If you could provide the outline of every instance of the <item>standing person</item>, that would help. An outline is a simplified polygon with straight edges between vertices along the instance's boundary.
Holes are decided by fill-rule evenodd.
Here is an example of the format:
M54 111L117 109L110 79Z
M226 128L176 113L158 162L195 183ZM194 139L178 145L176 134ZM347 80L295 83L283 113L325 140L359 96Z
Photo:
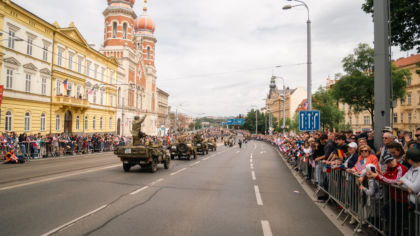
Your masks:
M410 163L411 167L404 176L400 179L399 184L403 184L407 187L410 194L410 201L415 204L415 200L416 194L420 193L420 149L416 148L412 148L407 151L406 156L406 160Z
M373 173L372 172L371 177L376 178L376 179L389 184L397 184L407 171L407 169L396 160L392 155L389 154L384 157L384 162L386 163L387 167L386 171L382 174L377 173Z
M379 170L378 160L376 156L372 154L372 151L368 145L364 145L359 148L359 158L355 166L351 169L347 169L347 172L357 174L365 175L365 169L367 164L371 164L375 165Z
M354 142L352 142L348 144L348 149L347 147L348 153L345 154L346 157L343 164L342 164L341 168L346 169L350 169L354 167L358 159L358 155L357 150L358 147L356 143Z
M318 184L320 179L320 173L322 169L321 162L324 158L325 160L325 145L326 145L328 141L328 137L326 134L322 134L324 135L321 135L319 143L318 142L317 148L314 152L314 160L316 164L315 169L315 183Z
M411 167L405 159L405 152L403 147L400 143L394 142L389 145L388 146L388 150L392 156L396 159L396 161L403 165L407 170ZM409 142L407 145L408 146Z
M377 155L379 158L379 162L381 169L379 170L384 171L385 171L387 167L386 166L384 162L384 156L387 156L385 155L390 154L387 146L391 144L394 141L392 133L385 130L385 131L383 134L382 141L383 139L383 144L380 149L377 153Z
M416 129L415 138L416 136L416 142L413 146L413 147L418 148L420 149L420 127Z

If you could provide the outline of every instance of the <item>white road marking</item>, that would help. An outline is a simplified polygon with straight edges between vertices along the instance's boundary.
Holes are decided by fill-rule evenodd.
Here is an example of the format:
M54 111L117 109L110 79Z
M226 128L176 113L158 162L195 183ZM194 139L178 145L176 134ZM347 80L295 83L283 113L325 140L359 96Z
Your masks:
M211 157L205 157L207 158L203 158L203 161L207 160Z
M130 193L130 195L134 195L140 192L149 188L149 186L145 186L141 188Z
M83 171L79 171L69 174L62 175L48 178L32 181L20 184L0 188L0 191L8 190L12 189L26 186L36 184L60 179L74 176L84 174L98 171L103 170L114 168L122 165L120 164L116 164L118 165L113 165L105 167L96 168L88 170Z
M254 171L251 172L252 175L252 179L255 181L256 180L256 176Z
M250 162L253 163L253 159L250 159Z
M104 205L100 207L79 217L60 226L46 233L41 235L42 236L46 236L51 235L73 224L80 220L89 216L107 207L107 205Z
M269 222L265 220L262 220L261 222L263 231L263 235L266 236L273 236Z
M186 168L182 168L184 169L181 169L177 171L170 174L172 176L177 174L181 172L186 170Z
M240 151L236 151L236 153L240 153Z
M198 161L194 163L189 166L192 167L200 163L202 161Z
M148 185L151 186L152 186L158 183L163 181L165 179L162 178L160 179L159 179L155 181Z
M252 165L250 167L252 171L254 168L254 166Z
M261 196L259 189L260 188L256 185L254 185L255 193L256 195L257 205L262 206L263 204Z

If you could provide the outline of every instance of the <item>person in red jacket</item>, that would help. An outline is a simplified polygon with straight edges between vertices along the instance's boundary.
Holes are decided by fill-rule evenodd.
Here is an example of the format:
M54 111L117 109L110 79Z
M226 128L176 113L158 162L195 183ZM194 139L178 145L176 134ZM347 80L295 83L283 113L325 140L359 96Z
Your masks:
M399 181L402 176L404 176L407 171L406 167L396 160L392 155L388 154L383 157L385 163L387 167L386 171L382 174L376 173L369 172L371 173L367 173L368 177L376 178L376 179L389 184L398 184Z

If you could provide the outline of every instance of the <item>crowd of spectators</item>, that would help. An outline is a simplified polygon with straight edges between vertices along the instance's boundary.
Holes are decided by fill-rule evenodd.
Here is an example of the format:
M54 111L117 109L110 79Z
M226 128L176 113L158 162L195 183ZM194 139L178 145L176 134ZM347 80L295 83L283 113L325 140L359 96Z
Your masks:
M418 235L413 232L419 233L420 214L416 216L408 214L419 214L420 206L420 127L415 134L416 139L412 139L408 133L404 133L399 137L394 137L390 128L386 127L382 133L382 144L379 149L375 149L373 132L356 133L348 132L326 133L317 132L294 135L289 134L284 136L280 134L260 136L256 137L278 146L281 151L296 171L300 171L325 193L318 195L319 200L331 201L332 184L334 185L334 195L346 197L349 193L342 193L351 187L349 183L349 176L354 176L356 188L360 193L360 203L364 198L365 206L364 219L352 217L351 224L358 222L357 231L365 223L379 231L385 232L389 235L404 233L402 235ZM332 170L337 173L334 177L330 174ZM333 183L331 179L335 178Z
M54 157L68 155L84 154L96 152L113 151L114 147L126 144L130 139L112 134L91 134L77 135L55 134L41 135L43 134L35 134L27 135L25 132L19 135L13 132L9 133L2 133L0 136L0 158L7 161L5 163L24 162L25 160L32 159Z

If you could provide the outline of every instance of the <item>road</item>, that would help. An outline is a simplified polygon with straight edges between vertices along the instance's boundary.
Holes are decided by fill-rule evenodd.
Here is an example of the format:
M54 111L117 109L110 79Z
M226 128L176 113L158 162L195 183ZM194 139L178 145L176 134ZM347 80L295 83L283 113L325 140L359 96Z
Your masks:
M167 170L160 166L158 172L153 174L134 168L128 173L124 172L118 159L111 153L107 153L50 160L33 161L28 164L18 166L0 165L0 235L189 235L259 235L263 236L278 235L343 235L307 196L273 147L265 143L253 141L240 148L236 146L231 148L220 146L217 151L190 161L175 160L171 162L171 168Z

